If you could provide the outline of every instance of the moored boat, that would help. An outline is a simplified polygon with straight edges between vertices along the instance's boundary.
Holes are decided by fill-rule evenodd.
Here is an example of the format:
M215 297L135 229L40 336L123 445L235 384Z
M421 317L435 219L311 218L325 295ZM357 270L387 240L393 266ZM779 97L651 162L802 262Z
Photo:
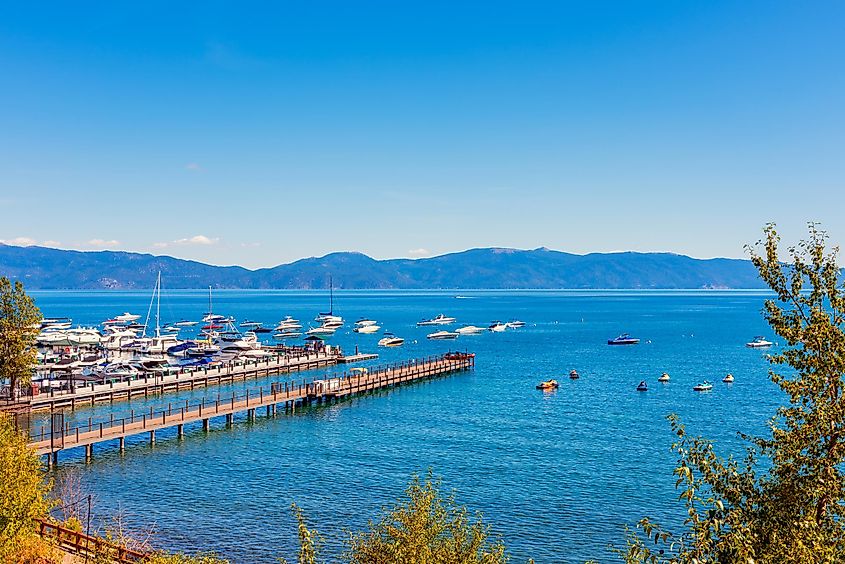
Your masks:
M499 321L493 321L488 328L489 331L494 332L504 332L507 328L506 324Z
M579 379L580 377L579 373L576 371L578 370L572 369L569 374L569 378L574 380L575 379Z
M750 342L746 343L746 347L753 348L763 348L770 347L774 344L767 340L762 336L757 336Z
M546 381L540 382L536 387L536 389L545 391L557 389L559 387L559 383L556 380L552 379Z
M721 380L725 383L733 383L734 381L734 376L730 373L729 373Z
M696 391L708 391L712 390L713 386L709 381L705 380L704 381L694 386L693 385L693 390Z
M607 341L607 345L632 345L640 343L640 338L635 338L626 333L625 333L613 339Z
M417 323L417 326L423 326L446 325L451 324L456 322L456 318L452 317L448 317L441 313L435 317L427 320L423 320Z
M455 339L460 335L456 332L451 332L443 330L445 331L440 331L432 333L427 335L427 339L434 340L442 340Z
M668 382L670 381L670 377L668 373L665 372L661 374L662 375L658 378L658 382L664 382L662 383Z
M472 325L468 325L459 328L454 331L462 335L471 335L480 334L486 332L485 328Z
M641 381L638 385L636 389L638 391L643 392L648 391L647 383L645 381Z
M396 347L401 346L404 342L404 338L396 337L394 334L386 332L383 336L383 338L378 341L378 346L389 347Z

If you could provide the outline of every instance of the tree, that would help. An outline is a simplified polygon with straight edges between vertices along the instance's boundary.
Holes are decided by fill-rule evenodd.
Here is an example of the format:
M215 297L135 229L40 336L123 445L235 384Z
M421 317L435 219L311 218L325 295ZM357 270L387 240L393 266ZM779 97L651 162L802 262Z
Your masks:
M29 448L26 437L16 430L10 416L0 412L0 562L24 562L24 549L29 554L36 551L34 547L37 543L36 534L36 519L47 517L52 504L48 499L50 484L45 478L40 460L33 450Z
M19 386L28 384L31 380L36 358L35 340L42 317L32 298L25 293L22 283L18 281L13 284L7 277L0 277L0 381L9 380L11 399L16 399Z
M758 273L777 296L764 303L764 315L774 332L786 342L784 350L769 357L773 366L787 369L781 373L770 369L770 378L787 395L788 402L769 423L769 437L743 437L749 442L745 459L721 458L715 452L712 443L700 437L689 437L675 415L669 418L678 439L673 446L680 458L675 474L687 512L684 530L676 534L645 519L638 524L639 532L630 532L624 558L631 563L781 562L786 563L845 562L845 380L845 288L840 283L840 269L837 263L838 249L826 250L827 235L810 223L808 238L788 250L789 260L785 263L779 259L779 237L773 224L766 227L764 239L748 249Z
M478 515L474 520L470 519L466 508L457 505L452 494L444 498L440 493L440 480L434 480L430 471L423 482L415 475L405 492L407 499L385 512L379 523L370 522L369 530L350 536L347 560L353 564L379 564L412 562L422 564L500 564L508 561L503 542L489 540L489 528Z

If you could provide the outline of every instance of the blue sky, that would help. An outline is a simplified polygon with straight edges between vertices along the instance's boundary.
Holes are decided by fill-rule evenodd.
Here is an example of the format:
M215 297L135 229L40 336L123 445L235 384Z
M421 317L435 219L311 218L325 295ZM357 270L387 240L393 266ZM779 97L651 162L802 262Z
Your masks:
M256 267L339 250L358 250L376 257L423 256L481 246L548 247L574 252L629 250L677 252L702 257L743 255L742 244L756 240L765 221L777 221L788 240L802 235L806 221L821 221L835 241L845 242L845 143L845 42L842 38L845 5L841 2L716 1L700 2L242 2L4 3L0 17L0 241L83 249L117 248Z

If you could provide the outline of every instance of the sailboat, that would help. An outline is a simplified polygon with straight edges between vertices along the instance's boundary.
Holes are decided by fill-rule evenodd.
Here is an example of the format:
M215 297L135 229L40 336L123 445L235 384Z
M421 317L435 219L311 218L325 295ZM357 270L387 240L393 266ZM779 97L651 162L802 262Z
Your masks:
M329 312L319 312L314 320L319 322L324 326L329 326L333 328L339 327L343 325L343 318L339 316L334 315L333 310L333 280L330 275L330 305Z
M155 334L152 338L145 340L138 351L145 354L163 354L170 348L180 343L175 335L169 333L162 335L160 323L161 274L159 271L148 311L147 318L144 325L143 336L146 337L146 332L152 311L154 301L156 305L155 316Z
M218 324L216 323L226 319L225 316L213 313L212 292L212 288L209 284L209 309L207 313L203 316L202 321L213 325Z

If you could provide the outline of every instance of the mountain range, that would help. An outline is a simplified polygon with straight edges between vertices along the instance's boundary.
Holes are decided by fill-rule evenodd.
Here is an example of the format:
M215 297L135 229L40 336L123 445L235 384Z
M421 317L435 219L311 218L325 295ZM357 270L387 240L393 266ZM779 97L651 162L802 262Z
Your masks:
M153 287L159 270L166 288L179 289L212 287L250 289L327 289L330 276L336 289L657 289L758 288L764 287L750 261L738 259L698 259L678 254L625 252L579 255L542 248L527 250L500 248L480 248L428 258L377 260L357 252L342 252L304 259L270 268L252 270L237 266L217 266L165 256L119 251L72 251L34 246L22 247L0 244L0 275L23 281L27 289L145 289Z

